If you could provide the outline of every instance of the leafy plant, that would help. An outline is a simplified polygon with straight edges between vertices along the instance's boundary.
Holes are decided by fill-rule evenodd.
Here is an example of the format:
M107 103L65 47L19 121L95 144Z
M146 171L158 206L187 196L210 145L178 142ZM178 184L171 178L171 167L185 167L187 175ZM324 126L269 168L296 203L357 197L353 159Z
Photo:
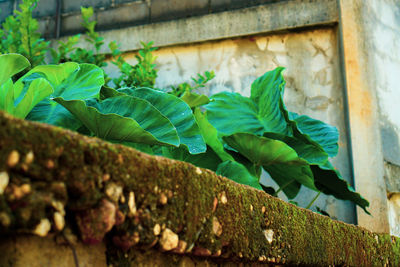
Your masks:
M9 16L2 25L2 29L0 31L0 37L1 41L0 46L0 50L1 54L10 53L18 53L26 57L29 61L32 67L45 63L44 62L45 55L48 49L49 43L43 39L38 31L38 21L32 17L32 11L36 8L38 0L24 0L19 6L19 10L15 10L13 16Z
M114 58L115 59L111 62L118 67L121 73L121 75L117 78L113 79L116 88L127 87L149 87L153 88L157 77L157 71L154 62L157 58L151 53L158 48L153 47L153 42L145 43L141 41L143 48L139 50L138 55L135 56L137 60L137 64L133 66L127 63L121 55L121 51L119 50L118 45L114 42L108 44Z
M17 54L7 54L5 55L0 55L0 69L2 70L0 73L0 110L4 110L13 115L20 118L25 118L30 111L41 101L53 92L53 88L46 79L28 76L19 79L17 82L13 83L12 77L29 67L30 65L29 61L21 55Z
M279 186L289 199L293 199L298 193L302 185L319 192L332 195L340 199L351 200L365 210L369 203L351 188L336 169L330 164L329 159L338 153L338 132L336 128L304 115L300 116L287 110L283 101L283 97L285 81L282 75L283 68L278 68L273 71L268 72L254 81L251 87L251 94L249 98L236 93L222 92L211 97L212 101L205 106L206 111L205 115L210 123L218 132L218 138L213 138L213 146L210 140L206 139L207 144L213 147L218 139L220 143L215 151L221 151L221 144L229 154L238 153L247 160L246 166L249 173L258 181L261 167L268 172ZM225 171L227 175L234 172Z

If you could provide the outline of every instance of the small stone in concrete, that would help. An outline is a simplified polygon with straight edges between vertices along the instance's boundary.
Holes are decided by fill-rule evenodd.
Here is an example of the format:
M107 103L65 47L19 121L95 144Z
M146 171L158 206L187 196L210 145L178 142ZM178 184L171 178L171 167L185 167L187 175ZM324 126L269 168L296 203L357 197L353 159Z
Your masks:
M158 236L161 232L161 226L158 224L156 224L153 228L153 232L155 236Z
M218 217L213 217L213 233L217 236L219 237L222 233L222 227L217 218Z
M53 216L55 226L56 230L60 231L63 230L63 229L65 225L65 220L63 215L59 212L55 212Z
M51 228L51 224L49 220L46 218L43 219L42 218L40 222L33 231L33 233L39 236L44 237L47 235Z
M116 183L110 182L112 183L108 183L105 190L106 195L114 202L117 203L119 200L123 192L123 190L122 186L116 184Z
M228 200L227 199L225 191L224 193L223 191L220 195L220 200L222 204L226 204Z
M268 242L269 243L271 244L273 240L274 231L271 229L267 229L263 231L264 235Z
M128 217L131 217L135 215L137 210L136 211L135 197L134 192L130 192L129 195L128 202L129 212Z
M167 196L163 193L160 194L160 198L159 200L160 204L165 205L167 204L168 200Z
M30 151L26 154L25 159L25 163L29 165L30 164L34 161L34 155L33 151Z
M7 172L0 172L0 195L2 195L3 194L5 189L8 185L9 181L9 176Z
M20 157L19 153L17 152L19 151L14 150L12 151L11 152L8 157L7 164L9 167L13 167L17 165L19 161Z
M171 230L167 228L163 231L160 241L160 245L163 251L169 251L177 247L178 247L179 242L179 238L178 235Z

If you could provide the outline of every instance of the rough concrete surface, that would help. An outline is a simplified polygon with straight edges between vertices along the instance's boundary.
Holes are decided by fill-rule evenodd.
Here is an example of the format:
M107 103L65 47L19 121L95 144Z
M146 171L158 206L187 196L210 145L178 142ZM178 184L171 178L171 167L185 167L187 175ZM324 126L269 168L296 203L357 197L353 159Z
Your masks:
M187 255L231 262L280 264L310 266L398 266L400 262L400 240L387 234L376 234L362 228L340 222L284 202L261 191L235 183L208 170L198 168L190 164L161 157L147 155L133 149L84 136L52 126L20 120L0 112L0 171L3 191L0 195L0 231L3 240L5 234L15 236L21 233L33 233L43 237L53 233L58 234L62 231L70 237L77 233L81 241L87 244L99 244L106 240L108 263L118 267L135 255L137 248L147 250L151 248L164 252ZM6 254L2 260L13 261L12 254ZM60 223L64 215L66 224Z

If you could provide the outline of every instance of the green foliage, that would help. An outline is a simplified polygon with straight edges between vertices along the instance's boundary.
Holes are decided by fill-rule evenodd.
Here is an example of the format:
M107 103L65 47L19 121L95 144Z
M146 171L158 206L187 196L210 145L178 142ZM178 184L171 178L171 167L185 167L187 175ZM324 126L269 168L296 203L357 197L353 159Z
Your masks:
M338 198L352 201L365 210L369 203L351 188L329 161L329 157L337 155L338 145L338 132L336 128L306 116L300 116L287 110L283 101L283 97L285 81L282 75L283 68L278 68L265 74L253 82L250 97L244 97L239 94L225 92L217 94L211 97L212 101L205 106L208 121L218 130L218 136L224 143L224 147L242 155L252 164L246 166L249 172L260 165L277 183L289 199L295 198L302 185L317 191L332 195Z
M38 31L38 21L32 17L32 12L36 7L38 0L24 0L19 6L20 10L16 10L13 16L9 16L2 25L2 29L0 31L0 37L1 41L0 46L0 50L1 54L12 53L16 53L21 54L27 58L33 67L44 63L45 55L48 49L49 43L44 41L41 37Z
M215 74L212 70L211 72L207 71L203 74L205 75L197 74L198 77L196 78L193 77L191 78L194 83L194 85L188 84L190 83L185 82L181 84L176 87L172 86L172 90L170 93L178 97L189 99L193 98L193 94L192 91L200 88L205 87L206 83L213 79L215 76ZM187 95L185 98L185 94Z
M133 66L127 63L123 58L117 44L113 42L108 45L111 51L114 59L112 63L118 67L122 75L112 80L117 88L126 87L149 87L153 88L157 77L157 71L154 62L157 58L151 53L158 48L152 47L154 42L145 43L141 42L143 48L139 50L138 55L135 56L137 60L137 64Z
M29 61L21 55L17 54L8 54L4 55L0 55L0 67L1 71L0 78L0 110L4 110L13 115L20 118L25 118L28 113L41 101L53 92L53 88L45 79L38 77L33 77L29 76L21 78L14 84L12 80L12 77L30 66Z

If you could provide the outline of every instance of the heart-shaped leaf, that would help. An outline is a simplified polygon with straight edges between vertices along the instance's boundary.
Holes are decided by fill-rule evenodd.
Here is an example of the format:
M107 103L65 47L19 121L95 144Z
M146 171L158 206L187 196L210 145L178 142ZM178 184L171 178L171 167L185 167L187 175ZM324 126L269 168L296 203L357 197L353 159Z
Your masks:
M27 60L24 56L17 54L3 54L5 55L0 55L0 86L6 82L16 74L20 72L29 67L30 67L30 63L28 59ZM1 95L1 90L0 93Z
M92 64L79 64L77 69L77 63L71 64L66 63L56 66L39 66L33 69L43 74L53 86L54 90L53 94L39 103L29 114L27 118L31 120L38 121L68 128L76 131L81 125L70 112L60 105L50 99L51 98L61 97L65 100L82 100L97 97L101 88L104 83L104 77L102 69Z
M129 88L117 90L120 92L136 97L147 100L165 116L170 120L175 127L180 139L180 143L188 147L189 152L192 154L196 154L205 152L207 148L192 112L189 106L182 100L170 94L165 93L161 91L148 88L139 88L135 89Z
M108 140L122 142L131 142L149 144L159 144L179 146L179 138L175 128L172 123L147 101L142 99L125 95L107 99L100 102L94 100L81 101L83 100L65 100L61 97L53 99L62 105L66 108L74 115L92 132L99 137Z

